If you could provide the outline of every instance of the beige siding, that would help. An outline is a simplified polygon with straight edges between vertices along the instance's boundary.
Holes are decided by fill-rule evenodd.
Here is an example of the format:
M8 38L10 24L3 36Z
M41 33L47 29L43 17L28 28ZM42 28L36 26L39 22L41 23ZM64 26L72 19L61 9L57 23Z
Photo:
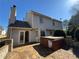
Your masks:
M18 38L19 34L19 31L15 29L13 29L11 33L10 31L11 35L12 40L13 38L13 43L15 46L19 44L19 36Z
M36 38L37 36L36 31L34 30L30 31L32 30L25 30L21 29L23 30L17 29L19 30L15 29L12 29L12 31L10 31L10 36L13 40L13 42L14 46L19 45L20 45L20 38L19 37L20 33L19 35L20 31L25 31L23 32L28 31L29 33L29 42L37 42Z
M62 23L58 21L53 21L53 19L42 16L43 23L40 23L40 15L36 15L31 12L30 12L28 16L28 20L29 22L32 26L32 28L37 28L42 30L51 29L62 29ZM53 22L57 23L55 24L57 25L53 25Z
M27 20L29 23L30 25L31 23L32 28L35 29L37 29L38 33L38 37L36 34L37 33L36 30L34 31L30 31L30 35L29 33L30 37L29 41L32 42L39 42L40 40L39 41L40 37L40 31L43 31L41 30L45 31L45 35L49 35L49 32L48 34L47 29L51 30L55 30L62 29L62 23L61 22L56 20L56 22L55 20L53 21L53 20L53 19L46 17L42 16L44 15L34 14L33 12L29 12L28 15ZM41 19L43 22L41 24L40 19L41 15L42 17L42 19ZM53 25L53 23L54 21L56 24L57 25Z
M38 31L32 30L34 31L30 31L29 34L29 42L38 42L39 37L38 36Z
M0 31L0 36L2 32L3 31Z
M28 13L26 18L25 19L26 22L27 20L32 27L32 16L34 16L30 13Z

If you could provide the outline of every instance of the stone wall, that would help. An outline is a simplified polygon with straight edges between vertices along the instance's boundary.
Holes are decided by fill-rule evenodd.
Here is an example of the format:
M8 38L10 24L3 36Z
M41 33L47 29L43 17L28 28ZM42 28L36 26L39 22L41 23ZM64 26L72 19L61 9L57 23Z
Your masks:
M4 46L0 48L0 59L4 59L6 56L9 50L9 45L4 45Z
M13 40L7 39L9 40L4 40L0 41L5 43L5 45L3 45L0 49L0 59L5 59L6 56L8 52L11 52L13 48Z

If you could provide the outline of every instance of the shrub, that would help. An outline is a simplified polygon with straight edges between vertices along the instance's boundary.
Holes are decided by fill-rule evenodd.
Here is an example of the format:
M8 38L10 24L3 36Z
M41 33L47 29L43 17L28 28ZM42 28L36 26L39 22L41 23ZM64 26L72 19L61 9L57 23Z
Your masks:
M68 29L66 33L68 37L69 36L71 35L69 30Z
M73 28L71 32L70 31L70 35L72 36L72 39L74 39L74 36L76 28Z
M65 39L66 37L66 35L64 31L62 30L55 30L54 35L55 36L64 36Z
M75 37L78 42L79 40L79 30L78 28L75 32Z

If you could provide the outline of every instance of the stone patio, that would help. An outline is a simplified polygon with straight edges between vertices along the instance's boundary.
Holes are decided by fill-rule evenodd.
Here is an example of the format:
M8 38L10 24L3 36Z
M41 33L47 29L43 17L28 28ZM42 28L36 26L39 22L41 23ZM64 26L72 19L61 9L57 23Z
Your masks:
M5 59L78 59L78 57L76 57L75 53L74 55L72 49L66 50L62 49L56 50L58 51L53 51L50 49L49 48L45 48L39 45L39 43L35 44L32 44L19 47L14 48L13 51L14 52L9 52Z

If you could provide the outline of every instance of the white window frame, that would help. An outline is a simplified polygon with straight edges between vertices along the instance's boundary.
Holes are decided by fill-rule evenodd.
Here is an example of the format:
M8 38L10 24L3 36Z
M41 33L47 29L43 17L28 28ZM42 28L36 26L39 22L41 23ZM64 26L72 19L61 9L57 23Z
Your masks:
M25 42L25 31L21 31L23 30L19 31L19 43L21 44L24 44ZM23 36L24 34L23 38L23 42L21 43L20 40L20 33L23 32L24 33Z
M40 23L43 23L44 21L42 16L39 16Z

